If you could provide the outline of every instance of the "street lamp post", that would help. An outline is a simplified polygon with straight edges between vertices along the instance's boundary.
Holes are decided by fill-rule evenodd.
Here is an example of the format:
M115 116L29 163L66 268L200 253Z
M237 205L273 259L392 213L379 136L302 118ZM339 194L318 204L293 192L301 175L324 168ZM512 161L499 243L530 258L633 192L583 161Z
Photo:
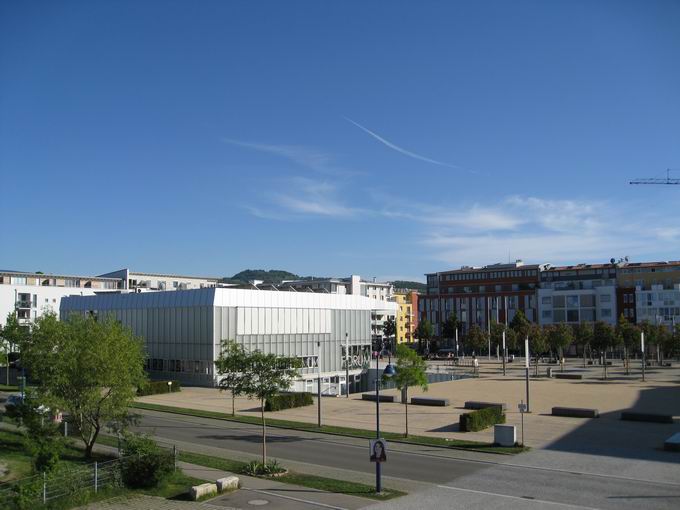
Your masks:
M317 342L318 352L317 358L318 378L317 392L318 410L318 427L320 428L322 424L321 421L321 399L322 395L321 384L321 345L320 341Z
M380 378L379 363L380 351L376 357L376 378L375 382L376 386L376 439L380 439L380 410L379 412L380 396L379 390L380 382ZM382 492L381 479L381 462L377 461L376 464L376 493L380 494ZM383 373L384 377L392 377L395 373L395 369L389 361Z
M349 383L349 364L350 360L349 347L348 334L346 331L345 335L346 353L346 358L345 362L346 366L346 398L349 399L350 390Z

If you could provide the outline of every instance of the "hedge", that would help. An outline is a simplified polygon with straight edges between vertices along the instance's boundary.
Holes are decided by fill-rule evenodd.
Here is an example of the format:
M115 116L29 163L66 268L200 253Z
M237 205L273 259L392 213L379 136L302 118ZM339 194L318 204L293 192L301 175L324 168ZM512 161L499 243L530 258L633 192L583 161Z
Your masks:
M281 393L273 397L266 400L265 407L265 411L276 411L298 407L308 406L313 404L313 398L310 393L302 392L287 392L285 393Z
M181 382L174 380L170 381L149 381L142 387L138 388L137 393L138 396L142 396L159 394L168 393L168 382L172 382L172 385L170 387L171 392L177 392L181 391Z
M481 409L470 413L460 414L459 426L460 432L474 432L482 430L495 424L500 424L505 423L506 420L502 408L498 406L494 406Z

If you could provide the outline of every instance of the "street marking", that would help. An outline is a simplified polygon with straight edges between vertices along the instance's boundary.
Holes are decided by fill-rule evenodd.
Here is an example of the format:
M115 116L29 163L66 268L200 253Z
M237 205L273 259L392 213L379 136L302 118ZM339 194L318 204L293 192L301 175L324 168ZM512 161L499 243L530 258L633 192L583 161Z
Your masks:
M437 485L437 487L446 489L479 494L500 497L517 500L525 502L529 501L542 504L547 504L556 505L564 507L575 508L587 510L599 510L597 507L587 507L583 506L557 502L546 500L534 499L536 498L525 496L515 496L496 493L463 488L445 485Z
M333 510L350 510L346 508L334 506L318 502L294 497L271 492L266 490L255 489L244 487L242 489L258 493L280 498L287 499L307 504L314 505L326 508Z

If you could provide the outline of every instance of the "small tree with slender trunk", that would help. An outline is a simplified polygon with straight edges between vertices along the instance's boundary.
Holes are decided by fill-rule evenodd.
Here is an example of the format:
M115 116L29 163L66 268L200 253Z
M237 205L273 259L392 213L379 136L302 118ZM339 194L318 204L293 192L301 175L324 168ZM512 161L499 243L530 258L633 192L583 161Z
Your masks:
M426 363L415 351L408 347L403 345L397 345L397 352L396 373L393 379L397 388L401 390L405 398L403 402L405 406L405 437L408 437L408 388L418 386L426 392L428 388L428 382L426 374Z
M573 329L566 324L560 323L551 326L548 330L548 336L547 338L550 348L556 351L560 360L563 358L564 354L564 349L570 345L574 340ZM559 366L563 367L561 361Z
M215 362L217 372L221 377L218 383L220 391L230 391L232 399L232 416L235 416L235 398L243 394L249 380L246 368L247 368L248 356L242 345L232 341L226 340L222 342L220 357Z
M448 340L447 345L451 346L454 339L455 339L456 335L457 328L459 327L459 322L456 313L452 312L448 317L443 325L442 330L442 335L444 339Z
M607 380L607 358L606 353L607 349L615 345L616 343L616 337L614 328L606 322L599 321L594 324L593 333L592 346L602 354L603 358L603 371L604 379Z
M262 462L264 466L267 462L266 443L266 422L264 410L266 400L275 396L283 390L288 389L294 378L298 377L301 366L301 359L281 356L256 350L251 353L247 353L244 372L248 382L242 387L242 393L252 399L257 399L260 405L262 424Z
M587 352L590 348L593 337L593 325L589 323L584 322L574 326L574 335L575 343L582 348L583 356L583 367L586 368L586 356Z
M419 353L423 353L423 340L428 344L433 335L433 327L431 323L426 319L422 319L419 323L414 335L418 338L419 344Z
M532 323L529 328L528 335L530 346L530 352L535 355L535 376L539 376L539 356L547 350L548 345L547 338L547 334L544 328L543 328L537 324Z
M631 350L637 346L640 336L640 330L637 326L633 324L621 314L616 327L616 334L618 338L618 343L622 345L624 349L624 363L626 375L629 375L630 355Z
M397 345L396 342L397 325L393 317L389 317L384 323L382 327L383 334L385 338L387 338L391 345L390 352L392 352L392 345ZM394 336L394 343L392 344L392 340L389 340Z
M488 339L488 335L486 331L482 329L479 325L473 324L465 338L465 345L472 349L474 353L480 352L483 347L487 345Z

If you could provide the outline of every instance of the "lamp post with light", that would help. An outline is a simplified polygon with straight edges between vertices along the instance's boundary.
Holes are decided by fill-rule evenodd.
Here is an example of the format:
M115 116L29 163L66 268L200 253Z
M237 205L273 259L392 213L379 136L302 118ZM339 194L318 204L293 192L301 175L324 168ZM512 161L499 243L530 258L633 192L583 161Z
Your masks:
M379 412L380 396L379 390L380 384L380 378L379 361L381 349L376 355L376 382L375 380L376 388L376 439L380 439L380 410ZM381 483L381 462L376 462L376 493L380 494L382 490ZM395 375L396 372L394 367L389 361L382 374L385 377L390 378Z

